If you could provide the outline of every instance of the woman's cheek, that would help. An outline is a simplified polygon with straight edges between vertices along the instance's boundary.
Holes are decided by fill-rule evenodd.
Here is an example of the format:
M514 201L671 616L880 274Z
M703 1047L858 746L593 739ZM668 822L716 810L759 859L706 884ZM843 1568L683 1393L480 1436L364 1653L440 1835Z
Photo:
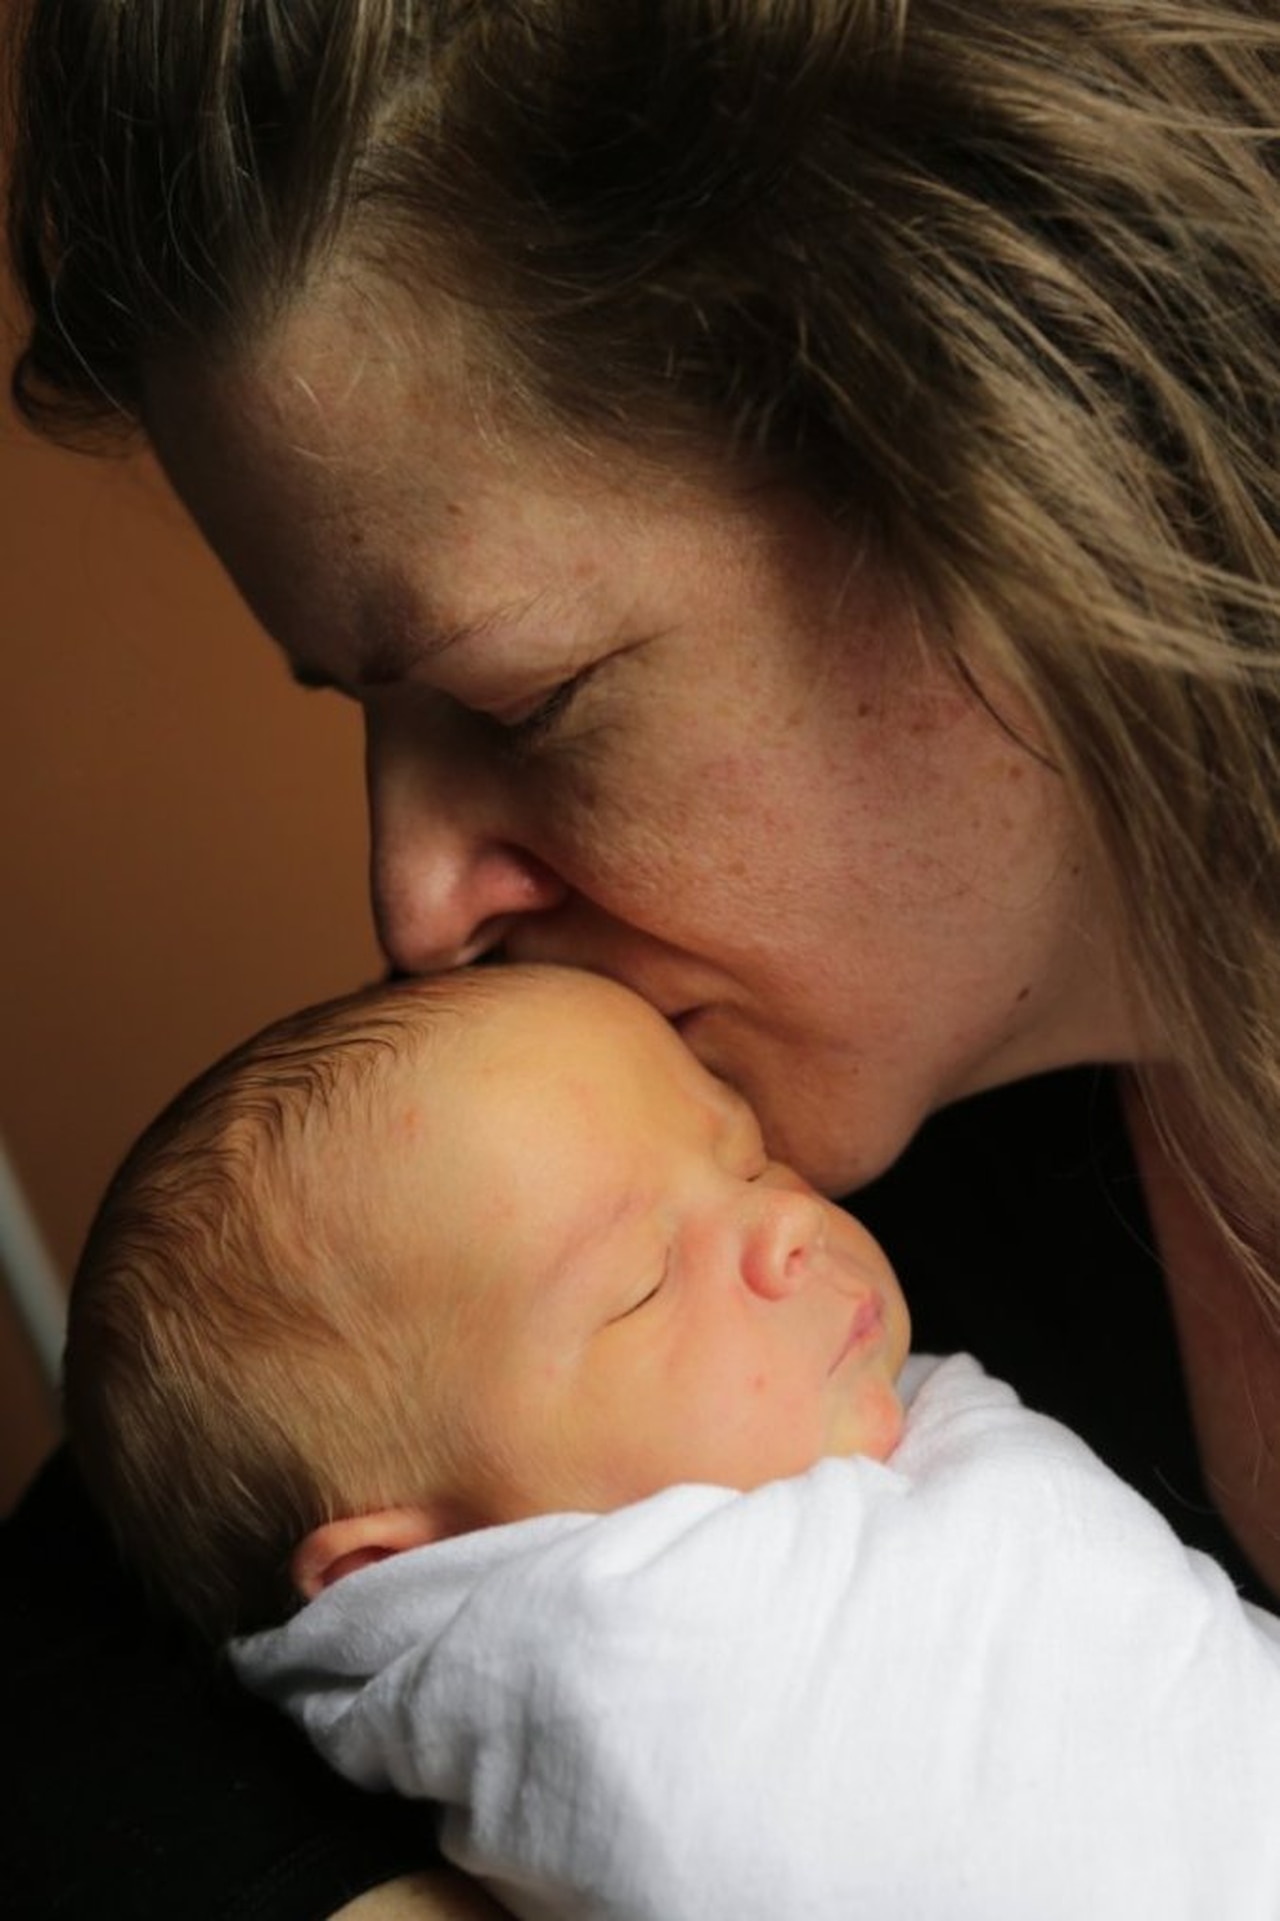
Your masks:
M649 757L631 744L608 751L603 745L552 771L537 811L545 840L559 856L554 862L565 878L602 906L626 919L650 901L668 898L672 877L696 865L700 844L699 821L715 784L708 773L671 766L670 756L657 749Z

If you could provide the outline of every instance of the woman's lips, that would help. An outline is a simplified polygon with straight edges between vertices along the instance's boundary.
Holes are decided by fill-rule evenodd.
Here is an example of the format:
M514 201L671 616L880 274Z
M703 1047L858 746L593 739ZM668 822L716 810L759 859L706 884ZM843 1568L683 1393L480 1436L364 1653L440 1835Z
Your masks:
M879 1295L866 1296L855 1308L844 1340L828 1372L833 1375L847 1358L856 1351L874 1343L884 1330L884 1307Z

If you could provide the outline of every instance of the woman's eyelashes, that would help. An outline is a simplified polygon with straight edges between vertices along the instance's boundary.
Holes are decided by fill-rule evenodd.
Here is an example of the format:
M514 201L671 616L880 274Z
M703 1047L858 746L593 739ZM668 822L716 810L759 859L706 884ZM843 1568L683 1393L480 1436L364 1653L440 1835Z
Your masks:
M528 712L510 721L498 721L506 748L515 755L526 755L545 743L565 717L573 702L594 672L594 667L587 667L558 683Z

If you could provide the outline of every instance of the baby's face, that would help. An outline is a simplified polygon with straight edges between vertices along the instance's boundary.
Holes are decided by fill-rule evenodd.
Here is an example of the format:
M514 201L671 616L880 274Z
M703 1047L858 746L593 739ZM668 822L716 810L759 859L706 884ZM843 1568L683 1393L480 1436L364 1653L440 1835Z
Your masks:
M485 1012L464 1019L396 1082L379 1151L394 1244L412 1250L407 1306L432 1317L465 1434L461 1524L479 1526L555 1508L610 1509L681 1480L746 1489L805 1469L825 1455L889 1454L903 1420L894 1384L910 1339L907 1311L889 1263L864 1228L767 1155L752 1110L702 1066L649 1004L598 977L551 973L515 977Z

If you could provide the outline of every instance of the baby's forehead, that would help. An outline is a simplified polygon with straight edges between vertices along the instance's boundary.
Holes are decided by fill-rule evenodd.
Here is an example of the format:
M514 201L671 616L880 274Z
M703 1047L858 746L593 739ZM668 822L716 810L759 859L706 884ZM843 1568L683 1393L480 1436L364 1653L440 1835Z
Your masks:
M561 967L504 965L403 982L330 1010L310 1032L286 1028L283 1042L271 1041L251 1066L247 1084L279 1074L286 1114L282 1134L329 1145L323 1161L363 1132L371 1152L399 1136L425 1150L447 1146L451 1123L480 1127L491 1112L514 1118L509 1101L537 1110L549 1124L558 1099L572 1083L586 1099L594 1089L617 1088L638 1073L647 1079L664 1058L675 1077L699 1071L658 1011L630 990L601 976Z
M559 1046L574 1050L605 1034L617 1038L626 1030L657 1045L666 1027L659 1013L636 992L605 976L566 967L505 964L468 971L464 976L453 976L410 984L409 1024L425 1044L436 1043L444 1054L448 1043L480 1042L497 1030L505 1040L544 1040L553 1034Z

